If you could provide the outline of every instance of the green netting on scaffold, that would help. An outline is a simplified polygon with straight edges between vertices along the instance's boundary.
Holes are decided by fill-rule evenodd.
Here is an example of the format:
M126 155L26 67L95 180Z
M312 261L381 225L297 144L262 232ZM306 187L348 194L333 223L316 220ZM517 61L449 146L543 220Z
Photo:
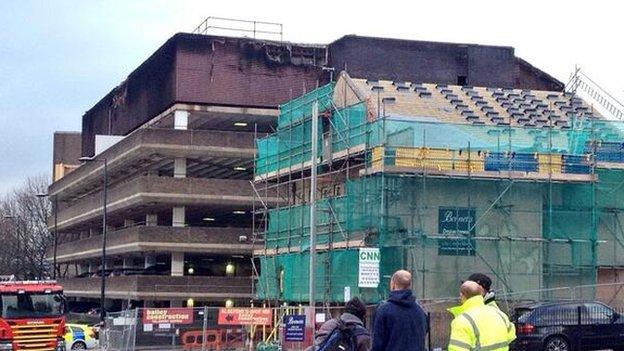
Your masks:
M349 240L363 240L368 247L379 247L382 251L383 285L394 269L403 268L411 270L418 284L415 289L421 298L440 298L454 295L456 283L474 271L484 272L492 276L498 289L510 292L524 286L539 289L595 282L596 254L594 247L597 233L590 208L585 207L584 193L591 184L558 184L485 180L452 179L375 175L347 181L345 195L318 201L318 245L324 247ZM271 210L269 214L269 227L265 236L267 249L294 250L300 255L309 249L309 206L302 205L289 208ZM290 287L283 290L299 289L298 293L282 294L280 298L292 301L305 300L307 286L303 280L295 278L289 280L284 278ZM318 289L332 288L340 297L331 295L331 301L341 302L343 280L330 276ZM276 270L270 260L279 260L283 255L271 256L264 257L263 276ZM383 297L385 286L375 291L376 297ZM269 283L266 296L276 297ZM579 199L569 198L578 189Z
M256 169L256 174L264 174L276 171L282 169L301 167L311 160L311 131L312 129L311 120L307 120L294 126L280 130L272 135L256 140L257 156L255 161ZM318 129L317 149L319 150L317 156L321 156L322 150L321 144L322 126L320 123Z
M531 155L527 159L533 166L524 172L549 173L538 167L541 154L553 153L559 156L559 169L552 172L586 175L571 181L542 179L538 181L499 178L477 179L464 177L424 176L415 172L396 175L382 173L345 181L344 195L317 200L317 244L326 249L337 243L362 241L366 247L379 247L382 253L382 282L378 289L358 289L357 284L357 249L336 249L318 254L316 300L342 302L346 286L353 295L367 296L371 301L385 297L389 275L398 268L406 268L414 274L414 289L420 298L455 297L458 282L476 270L491 275L498 293L507 293L523 289L546 289L596 283L599 267L624 267L624 169L599 163L624 164L624 129L622 123L584 118L572 121L570 129L517 127L442 123L424 118L389 116L368 122L365 103L331 111L331 146L334 153L363 144L368 158L379 145L386 149L379 154L397 158L397 148L420 148L486 151L481 157L483 173L498 160L489 154L510 152ZM265 244L272 253L261 258L261 271L257 288L259 298L302 302L307 300L309 249L309 204L301 204L269 210ZM296 103L282 106L278 133L258 141L257 174L263 174L305 163L310 160L310 104L321 96L331 96L326 86ZM550 293L539 297L566 297ZM383 162L395 166L394 158ZM327 131L327 118L321 121ZM402 155L404 164L411 160ZM459 153L447 153L454 158Z
M545 128L514 127L441 123L408 117L391 116L380 118L371 122L366 120L366 105L362 102L345 108L332 110L331 124L332 152L336 153L358 145L368 149L376 146L417 148L422 147L455 150L470 150L503 153L507 152L533 154L542 153L552 153L573 156L587 155L592 152L592 141L600 143L614 143L619 138L624 139L621 123L602 121L589 125L586 120L578 129L565 130ZM295 124L282 126L273 135L257 140L256 172L260 175L295 166L299 166L310 160L310 153L311 122L310 115L302 115ZM613 153L612 148L602 152L608 157ZM618 159L624 160L624 145ZM323 136L319 133L319 145ZM323 128L320 122L318 131ZM319 155L322 151L319 146Z
M279 106L280 113L278 120L278 130L297 123L311 116L313 102L318 102L319 109L319 113L330 110L333 99L333 83L329 83L284 104Z
M261 257L260 261L262 269L257 285L258 297L262 299L276 299L297 302L308 301L309 273L309 252L297 252L273 256ZM316 258L317 262L316 271L316 301L322 301L327 299L336 300L342 300L344 295L344 287L349 287L353 293L357 293L357 274L358 250L336 250L331 252L318 253ZM328 295L326 282L329 274L334 288L330 288ZM325 265L329 259L329 266Z
M566 131L560 130L482 125L454 124L413 120L413 118L405 118L389 117L374 121L368 128L370 132L370 147L381 145L396 147L422 147L451 149L456 150L470 148L477 150L496 152L555 153L577 155L582 155L586 153L586 144L590 137L590 131Z
M360 145L365 145L367 140L367 135L368 125L366 117L366 106L363 102L351 106L333 111L332 116L332 152L337 152Z

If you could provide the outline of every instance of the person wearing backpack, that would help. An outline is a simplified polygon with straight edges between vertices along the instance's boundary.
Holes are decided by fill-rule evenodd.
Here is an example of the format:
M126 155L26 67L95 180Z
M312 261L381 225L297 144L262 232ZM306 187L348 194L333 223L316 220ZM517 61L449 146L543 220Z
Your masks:
M411 289L412 276L408 271L400 270L393 274L390 283L391 292L389 298L386 302L382 302L377 309L374 320L372 351L425 351L425 337L427 329L427 319L425 313L416 301Z
M316 334L314 345L305 350L307 351L370 351L371 347L371 339L369 331L364 326L364 321L366 318L366 306L359 298L355 297L346 303L344 313L341 314L339 318L331 319L325 322L319 329Z

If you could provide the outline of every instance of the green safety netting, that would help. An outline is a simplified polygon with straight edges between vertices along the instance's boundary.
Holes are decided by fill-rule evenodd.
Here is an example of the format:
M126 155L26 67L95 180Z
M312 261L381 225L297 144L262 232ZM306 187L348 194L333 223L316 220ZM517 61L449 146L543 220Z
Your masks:
M566 284L588 283L595 279L596 255L594 248L599 239L590 208L579 208L575 202L568 203L570 186L553 188L547 183L517 183L455 179L432 179L379 175L347 181L346 195L336 198L320 200L318 204L318 245L325 245L331 242L342 242L346 239L364 239L371 247L378 247L390 254L382 256L381 270L387 277L396 269L402 267L412 271L419 285L416 289L421 298L436 298L452 296L456 283L474 271L483 271L493 275L497 288L508 291L517 290L519 286L545 289ZM267 249L285 249L298 251L287 255L261 257L262 279L268 279L268 290L258 296L293 301L305 301L308 287L306 275L296 269L305 270L309 243L309 206L303 205L289 208L270 210L269 227L265 235ZM357 274L349 271L343 274L343 269L357 267L357 260L337 265L331 261L327 269L338 271L327 279L319 278L318 299L337 302L342 300L342 289L356 279ZM450 228L452 234L442 236L442 211L450 209L464 215L470 211L475 228ZM292 265L297 273L292 280L286 269L284 293L276 295L275 275L279 267L291 267L289 263L282 262L287 256L289 260L303 260ZM361 289L370 299L383 298L386 285L376 289ZM319 253L319 270L327 259ZM330 205L335 215L328 215ZM319 272L319 277L328 277L325 273ZM329 288L330 294L320 295ZM500 193L510 186L501 198ZM332 254L341 255L339 249Z
M285 104L280 105L280 114L278 118L278 127L275 134L256 140L256 146L257 154L255 162L256 174L264 174L286 168L302 165L311 159L311 122L312 104L318 101L319 113L329 110L332 105L333 84L327 84ZM322 124L319 123L318 134L319 156L321 151Z
M477 270L493 276L495 287L504 292L517 291L520 287L538 290L596 283L597 268L601 266L624 266L624 222L620 213L624 213L624 170L591 167L593 160L624 163L624 129L619 122L590 119L573 120L571 129L527 128L436 123L429 120L392 116L369 121L364 102L341 109L331 108L330 129L332 152L339 152L355 146L364 146L368 160L376 147L383 147L384 164L393 164L397 148L421 148L486 151L496 153L511 152L530 155L555 153L563 155L573 173L592 174L596 180L572 182L551 181L527 182L501 178L488 180L395 175L380 173L346 181L344 195L318 200L317 216L318 245L325 245L352 240L362 240L370 247L379 247L382 253L382 283L378 289L357 288L357 249L336 249L318 254L316 300L339 302L344 298L344 288L349 287L353 295L366 296L371 302L385 297L388 276L398 267L413 271L416 292L421 299L454 296L458 281ZM257 288L259 298L292 301L307 301L309 246L309 205L301 204L269 210L265 244L268 250L277 249L291 253L260 257L261 271ZM331 95L331 87L325 86L281 108L280 122L277 133L258 141L257 174L264 174L310 160L309 104L317 97L322 100ZM461 218L473 224L466 226L457 219L453 228L443 218ZM332 104L324 100L322 104L329 110Z
M399 147L423 147L453 149L470 149L497 152L510 151L514 152L539 153L554 153L580 155L587 153L586 146L591 136L591 131L585 130L557 130L549 129L509 127L488 125L449 124L426 121L421 121L407 118L402 119L389 117L374 121L368 128L371 133L369 144L371 146L381 145Z
M327 110L331 108L333 93L333 84L331 83L313 90L280 106L279 107L280 112L278 120L278 130L297 123L311 116L312 109L312 105L314 102L318 102L319 108L319 113Z
M595 144L599 149L603 143L616 143L624 139L624 127L618 122L589 119L571 123L575 127L567 130L548 128L534 128L440 123L411 117L389 116L370 121L366 117L366 104L362 102L342 109L332 108L330 124L332 152L336 153L357 146L372 148L376 146L395 147L421 147L458 150L467 150L506 153L546 154L550 153L574 156L581 156L592 152ZM283 106L284 115L276 133L257 141L256 174L261 175L279 170L302 166L310 160L311 140L311 103L318 100L325 109L331 108L332 85L325 85ZM322 123L319 123L319 152L318 156L322 155ZM624 160L624 147L622 145L620 158ZM573 161L580 165L581 161Z
M308 120L286 129L278 130L275 134L256 140L257 153L256 162L256 174L264 174L282 169L286 169L296 167L300 167L311 160L311 151L312 147L311 136L311 121ZM318 148L318 156L320 156L322 151L321 143L322 125L319 124L318 131L319 136L317 140Z
M261 264L262 270L258 283L258 293L261 298L278 299L283 299L291 301L308 301L309 271L309 253L293 253L274 256L261 257ZM348 286L357 294L357 250L338 250L330 252L325 252L317 254L316 281L316 299L321 302L328 296L334 300L339 300L344 293L344 287ZM326 289L331 285L326 283L327 278L341 284L333 284L334 288Z
M366 144L368 127L366 117L366 107L364 103L359 103L349 107L335 110L332 114L331 126L332 136L332 151L337 152L360 145Z
M573 156L583 156L592 152L592 141L598 143L613 142L615 132L610 132L597 139L597 135L592 136L592 131L582 130L571 130L565 131L544 129L512 128L493 126L454 125L419 121L409 121L384 118L370 123L366 122L366 112L363 104L358 104L335 112L332 117L332 152L339 152L351 147L360 146L372 148L376 146L417 148L421 147L456 150L466 150L494 152L508 152L532 154L538 153L545 154L552 153ZM256 173L260 175L279 170L302 166L310 160L311 142L311 124L309 120L289 128L280 130L274 134L257 141ZM321 138L322 126L319 124L318 156L322 155ZM621 147L620 158L624 159L624 147ZM580 160L571 162L581 164Z
M322 199L317 202L317 244L326 244L332 241L349 240L362 231L375 226L380 222L378 206L373 205L381 194L380 190L376 185L377 178L367 178L367 181L346 181L347 195L343 196ZM282 248L295 247L299 249L309 249L310 206L305 204L268 210L269 222L265 236L266 248Z
M379 288L358 288L358 249L342 249L317 253L316 260L317 264L315 273L316 285L316 292L315 297L317 301L343 301L346 287L352 296L360 296L367 302L371 303L378 302L387 295L390 274L402 266L396 259L398 250L394 248L382 249L382 268L380 273L383 278ZM259 299L282 300L296 302L303 302L308 301L309 273L309 252L301 252L261 257L260 262L262 269L257 285L257 295Z

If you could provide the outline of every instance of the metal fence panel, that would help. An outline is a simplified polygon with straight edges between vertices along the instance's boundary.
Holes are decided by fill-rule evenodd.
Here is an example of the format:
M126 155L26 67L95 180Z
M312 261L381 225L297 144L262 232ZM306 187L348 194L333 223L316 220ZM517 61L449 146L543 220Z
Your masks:
M228 308L211 307L189 308L142 308L114 313L109 313L100 334L101 348L106 351L162 350L208 351L217 350L302 351L312 345L313 328L318 328L327 320L340 317L344 307L317 307L314 317L305 306L283 306L269 308ZM624 307L619 303L615 304L609 301L578 300L580 296L589 295L588 291L608 288L607 300L611 300L620 293L621 284L604 286L587 286L502 294L497 299L500 308L516 323L519 340L533 332L539 332L543 325L569 329L575 334L566 340L574 347L585 347L599 338L604 342L611 342L595 331L601 328L610 328L612 334L622 335L622 349L624 349ZM457 298L419 301L428 316L428 333L425 348L429 350L446 350L448 343L452 318L447 308L457 304ZM365 327L372 332L377 305L368 306ZM531 319L526 321L527 311L531 311ZM551 308L539 308L535 306L555 306Z

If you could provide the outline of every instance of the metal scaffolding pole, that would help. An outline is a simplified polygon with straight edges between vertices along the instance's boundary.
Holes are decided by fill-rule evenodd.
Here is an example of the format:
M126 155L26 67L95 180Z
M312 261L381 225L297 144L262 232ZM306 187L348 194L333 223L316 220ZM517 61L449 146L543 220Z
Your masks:
M311 170L310 193L310 255L309 266L309 303L312 322L314 324L315 316L315 277L316 235L316 191L317 185L318 137L318 103L316 100L312 106L311 140Z

